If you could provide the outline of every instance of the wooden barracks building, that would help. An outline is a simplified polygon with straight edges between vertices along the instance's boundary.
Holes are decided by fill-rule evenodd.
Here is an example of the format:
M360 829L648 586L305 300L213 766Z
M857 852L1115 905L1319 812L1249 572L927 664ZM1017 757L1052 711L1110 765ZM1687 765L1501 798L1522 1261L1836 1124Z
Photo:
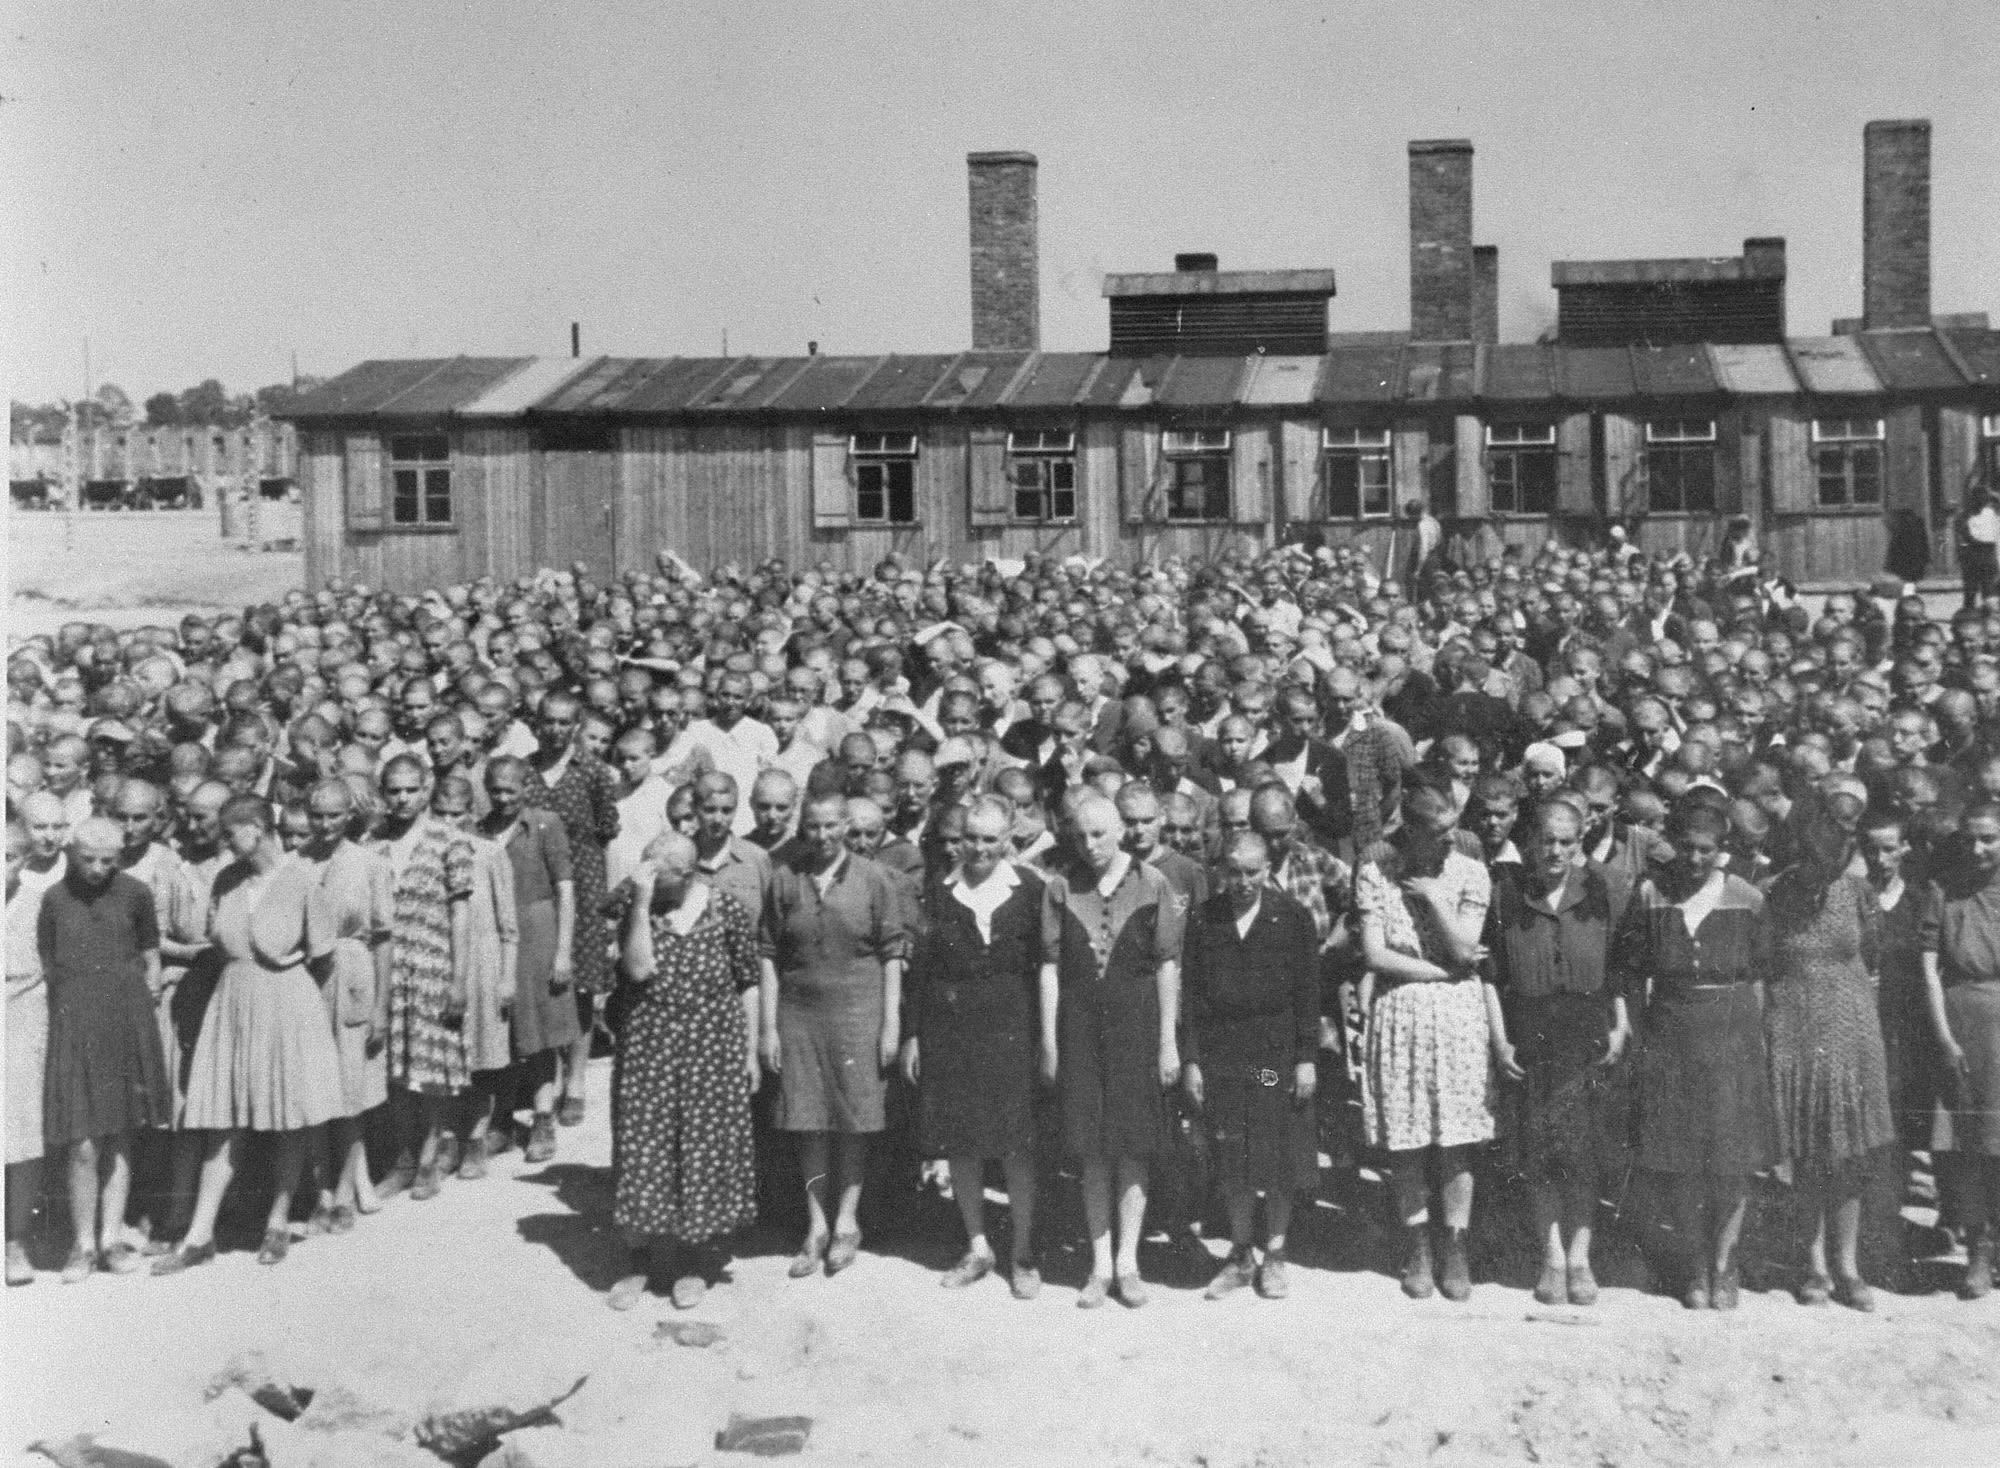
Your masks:
M315 391L294 409L309 585L334 575L405 590L582 561L600 575L649 564L664 545L699 566L772 557L866 569L890 551L967 560L1081 552L1124 560L1269 544L1306 526L1383 554L1408 500L1426 499L1447 522L1488 518L1510 544L1597 533L1608 518L1626 519L1649 550L1713 552L1729 515L1748 515L1784 573L1803 583L1859 582L1881 571L1890 531L1928 538L1933 575L1955 575L1949 521L1970 493L2000 485L2000 338L1984 315L1931 314L1928 121L1876 121L1865 128L1863 314L1818 337L1786 336L1784 240L1751 239L1731 258L1556 262L1559 323L1550 342L1497 342L1497 251L1472 243L1472 144L1455 139L1410 143L1411 319L1407 333L1328 333L1332 270L1222 271L1213 256L1181 255L1171 273L1108 276L1109 350L1090 353L1040 351L1035 157L1017 152L969 156L972 349L928 355L713 358L471 358L367 361Z

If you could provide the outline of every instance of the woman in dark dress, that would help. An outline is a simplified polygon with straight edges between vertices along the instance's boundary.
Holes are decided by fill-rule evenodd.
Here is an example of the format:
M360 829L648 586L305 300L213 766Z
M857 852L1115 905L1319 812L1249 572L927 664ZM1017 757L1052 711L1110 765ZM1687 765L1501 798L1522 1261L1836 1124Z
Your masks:
M1317 1088L1319 1001L1316 929L1305 907L1270 883L1270 852L1261 835L1241 832L1225 842L1218 867L1219 890L1196 908L1186 930L1182 976L1184 1056L1182 1083L1209 1136L1211 1165L1230 1214L1231 1252L1205 1293L1215 1300L1253 1282L1260 1297L1275 1299L1286 1296L1285 1243L1294 1195L1317 1183L1317 1116L1312 1104ZM1265 1247L1261 1263L1252 1254L1252 1234L1257 1198L1265 1202Z
M766 891L761 935L760 1061L778 1080L774 1119L776 1130L799 1133L798 1148L808 1212L808 1235L790 1267L791 1277L838 1273L855 1263L861 1240L858 1215L870 1138L886 1126L886 1076L899 1054L902 973L909 949L904 899L887 869L846 849L847 801L838 794L813 799L804 807L795 851L773 867Z
M651 841L631 879L612 900L624 904L622 969L629 999L619 1033L614 1082L614 1221L634 1247L636 1270L615 1284L608 1303L617 1310L636 1304L655 1271L673 1279L671 1299L682 1310L697 1305L720 1268L713 1242L754 1223L756 1204L750 1098L759 1081L756 1045L759 969L753 920L737 901L697 878L695 845L686 837L667 832Z
M1043 1075L1060 1081L1064 1145L1081 1163L1083 1200L1092 1249L1092 1271L1076 1303L1085 1309L1102 1306L1114 1284L1123 1304L1137 1309L1148 1297L1136 1262L1151 1157L1163 1149L1168 1137L1164 1091L1179 1080L1178 1024L1180 955L1185 917L1179 898L1163 875L1123 851L1124 824L1111 800L1093 794L1080 799L1073 810L1070 851L1054 872L1062 913L1057 1013L1044 1016ZM1116 1251L1113 1246L1113 1181L1116 1185Z
M45 891L38 916L37 945L50 1001L43 1109L44 1133L49 1151L66 1148L74 1244L61 1275L65 1282L80 1282L97 1269L130 1274L144 1265L136 1249L124 1239L124 1213L130 1186L130 1140L134 1130L169 1124L174 1103L151 994L160 976L160 940L154 903L145 885L117 869L124 843L121 828L106 818L90 817L77 824L65 876Z
M1056 1005L1061 925L1053 889L1037 874L1004 859L1013 823L1012 805L996 796L975 801L964 817L963 860L928 889L925 929L915 945L905 997L908 1021L902 1059L905 1078L917 1088L919 1135L925 1157L945 1156L968 1241L967 1253L940 1281L946 1288L964 1288L991 1273L995 1262L986 1227L983 1178L986 1161L999 1158L1005 1172L1013 1229L1010 1286L1015 1298L1032 1299L1041 1281L1034 1242L1036 1047L1044 1028L1041 1015Z
M1501 1071L1519 1082L1509 1114L1520 1166L1531 1188L1535 1230L1544 1243L1544 1261L1534 1297L1543 1304L1594 1305L1599 1291L1589 1262L1595 1215L1606 1163L1623 1145L1613 1074L1631 1038L1625 997L1606 987L1610 942L1630 891L1596 862L1580 862L1583 816L1565 800L1543 803L1531 819L1524 864L1499 868L1485 936L1505 1034L1497 1047Z
M1639 1165L1668 1176L1686 1271L1682 1300L1688 1309L1735 1309L1740 1300L1736 1248L1746 1210L1749 1177L1774 1162L1777 1154L1762 1015L1763 978L1770 970L1770 940L1761 893L1721 867L1729 826L1727 817L1710 804L1682 802L1670 816L1666 831L1674 856L1655 876L1642 880L1625 912L1613 947L1612 991L1643 1004L1638 1065Z
M568 842L574 893L574 931L569 953L578 1031L565 1048L557 1120L566 1127L581 1123L585 1110L584 1076L600 1003L612 984L608 930L602 910L607 893L605 847L618 835L618 775L584 746L582 705L575 696L558 690L544 697L539 711L538 747L532 761L536 776L525 783L524 804L551 810L561 819Z
M1969 1299L1990 1294L2000 1216L2000 806L1983 800L1969 808L1960 825L1968 858L1964 868L1931 885L1921 932L1928 1009L1950 1102L1941 1112L1932 1150L1954 1158L1961 1192L1960 1208L1968 1239L1968 1266L1961 1292Z
M1877 961L1880 912L1865 880L1845 874L1853 850L1849 838L1824 811L1813 810L1794 822L1796 860L1775 878L1766 894L1775 963L1764 1018L1780 1147L1813 1228L1808 1248L1808 1277L1798 1293L1802 1304L1823 1304L1833 1296L1860 1312L1873 1310L1873 1292L1859 1275L1858 1250L1862 1196L1877 1151L1893 1139L1882 1036L1868 968ZM1829 1219L1834 1227L1834 1263L1829 1276L1827 1240Z

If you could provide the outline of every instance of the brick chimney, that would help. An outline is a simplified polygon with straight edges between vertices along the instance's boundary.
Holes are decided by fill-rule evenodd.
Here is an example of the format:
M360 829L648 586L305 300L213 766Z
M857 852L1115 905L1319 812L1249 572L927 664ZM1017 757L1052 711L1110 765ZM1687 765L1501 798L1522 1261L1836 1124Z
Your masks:
M1865 329L1930 325L1930 157L1931 123L1926 119L1870 121L1864 128L1865 177L1864 192L1863 324Z
M1497 344L1499 340L1498 315L1498 246L1487 245L1473 247L1473 296L1472 319L1473 340L1478 344Z
M968 154L972 344L973 350L1035 350L1039 348L1039 308L1036 156L1025 152L983 152Z
M1466 139L1413 140L1408 145L1410 177L1411 338L1421 341L1470 341L1473 335L1472 143Z

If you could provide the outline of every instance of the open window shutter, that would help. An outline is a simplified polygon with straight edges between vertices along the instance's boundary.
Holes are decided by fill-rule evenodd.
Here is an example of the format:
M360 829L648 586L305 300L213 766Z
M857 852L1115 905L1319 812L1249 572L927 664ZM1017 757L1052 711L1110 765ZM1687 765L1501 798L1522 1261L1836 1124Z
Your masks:
M1482 518L1491 513L1490 496L1486 473L1482 421L1470 415L1455 418L1456 472L1458 496L1458 512L1461 517Z
M1279 431L1282 461L1282 484L1286 523L1310 522L1321 518L1321 470L1324 456L1321 451L1321 431L1318 424L1289 421L1282 423Z
M1774 410L1768 420L1772 508L1777 515L1810 513L1816 506L1817 490L1806 415L1798 408L1786 406Z
M1557 424L1557 503L1560 514L1587 517L1595 513L1595 498L1593 494L1590 416L1584 412L1564 416Z
M1428 452L1430 435L1421 425L1396 425L1391 434L1391 459L1392 513L1400 513L1400 507L1414 499L1425 500L1433 514L1443 516L1448 509L1455 508L1456 495L1454 486L1453 505L1438 504L1430 493Z
M1127 524L1160 520L1168 461L1157 450L1157 438L1142 425L1127 425L1121 430L1119 452L1119 487L1122 517Z
M1271 431L1267 425L1238 427L1232 435L1232 518L1236 523L1269 527L1272 516L1272 479L1273 473Z
M1746 448L1740 432L1742 420L1733 412L1720 414L1715 421L1717 434L1715 446L1716 508L1718 514L1734 516L1742 513L1746 497L1746 483L1752 483L1757 466L1754 454L1746 460Z
M974 526L992 526L1004 524L1012 517L1012 486L1008 475L1007 432L999 428L975 428L971 431L968 458L970 524Z
M347 437L343 456L344 470L344 489L348 527L352 532L369 533L382 531L386 523L385 494L386 469L382 441L377 434L354 434Z
M850 473L848 437L842 434L819 431L814 433L812 467L812 502L814 529L835 529L848 527L851 523L853 494Z
M1607 511L1614 516L1643 512L1646 507L1643 474L1643 424L1628 414L1611 413L1604 416L1604 441Z

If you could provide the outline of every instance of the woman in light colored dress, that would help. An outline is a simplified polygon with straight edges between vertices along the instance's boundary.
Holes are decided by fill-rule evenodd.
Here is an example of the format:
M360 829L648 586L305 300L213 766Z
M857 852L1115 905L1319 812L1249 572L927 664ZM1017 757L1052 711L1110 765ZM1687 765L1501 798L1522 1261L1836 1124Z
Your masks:
M1497 999L1480 977L1481 936L1492 889L1486 868L1452 847L1453 808L1450 795L1432 785L1415 785L1403 797L1405 824L1388 845L1378 846L1360 868L1355 889L1363 955L1370 974L1363 1107L1367 1142L1390 1154L1398 1214L1410 1237L1401 1286L1414 1299L1433 1293L1428 1164L1435 1153L1446 1225L1443 1270L1436 1284L1448 1299L1465 1300L1471 1288L1466 1240L1474 1194L1469 1149L1495 1135L1496 1092L1490 1055Z
M23 882L29 847L27 830L19 821L9 820L6 827L6 958L5 1143L6 1281L9 1286L33 1283L33 1269L26 1248L43 1185L43 1075L48 1033L48 1003L37 946L37 924L41 887Z
M473 1081L471 1116L455 1175L466 1182L485 1177L489 1158L509 1145L517 1078L513 1066L513 1014L517 989L518 928L513 873L504 847L472 829L478 804L470 777L453 775L439 780L432 799L432 813L464 831L474 850L473 875L468 901L467 1007L463 1030ZM501 1128L496 1146L492 1127L497 1115Z
M175 1252L157 1261L154 1274L171 1274L213 1259L216 1215L236 1171L243 1134L248 1131L275 1133L274 1189L258 1261L274 1265L287 1257L291 1202L301 1174L308 1131L344 1113L340 1059L317 986L306 965L330 946L309 916L317 875L312 865L281 852L270 806L257 796L234 796L220 813L224 839L235 860L217 878L211 902L210 936L227 961L205 1016L190 1070L184 1116L187 1127L210 1132L191 1226Z
M329 1124L331 1152L340 1172L322 1192L320 1207L330 1232L347 1232L358 1216L380 1209L367 1166L361 1118L387 1099L386 1037L392 900L389 868L382 858L349 839L356 813L353 792L342 780L328 779L315 786L306 800L312 835L300 854L315 872L314 905L310 911L316 948L325 948L316 974L340 1061L342 1111Z

